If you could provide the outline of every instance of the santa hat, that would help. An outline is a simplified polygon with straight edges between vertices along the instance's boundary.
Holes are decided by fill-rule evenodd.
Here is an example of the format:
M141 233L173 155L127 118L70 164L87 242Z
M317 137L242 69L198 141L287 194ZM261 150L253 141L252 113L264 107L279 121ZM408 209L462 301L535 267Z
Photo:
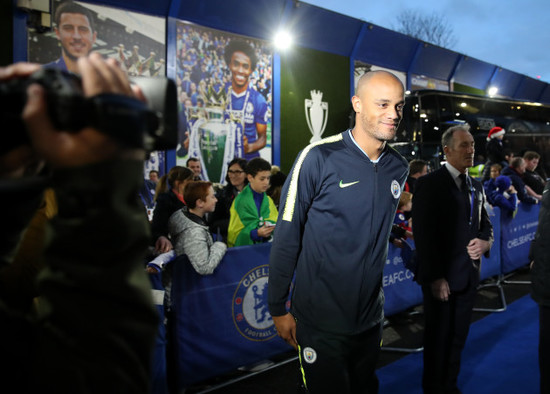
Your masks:
M487 141L489 141L493 138L504 135L506 130L500 127L493 127L489 132L487 139Z

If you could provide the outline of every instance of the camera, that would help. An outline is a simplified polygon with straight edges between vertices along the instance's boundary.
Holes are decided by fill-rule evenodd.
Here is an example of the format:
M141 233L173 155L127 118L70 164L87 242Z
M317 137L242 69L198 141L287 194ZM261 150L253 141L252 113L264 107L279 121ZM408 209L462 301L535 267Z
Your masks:
M177 144L177 90L174 82L167 78L150 78L142 77L132 78L131 82L140 87L148 103L125 96L113 94L102 94L91 97L84 97L81 78L76 74L53 68L43 68L26 78L0 81L0 119L2 119L4 132L0 155L30 141L21 115L27 100L26 90L31 83L38 83L44 87L48 113L53 125L56 129L76 133L85 127L93 127L109 135L127 147L144 149L148 151L175 149Z

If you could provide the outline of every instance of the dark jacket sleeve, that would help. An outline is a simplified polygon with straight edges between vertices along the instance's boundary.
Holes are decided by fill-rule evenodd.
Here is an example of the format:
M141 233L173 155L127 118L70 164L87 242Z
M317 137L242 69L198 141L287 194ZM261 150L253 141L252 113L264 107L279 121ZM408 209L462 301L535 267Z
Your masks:
M290 285L301 249L303 232L308 210L311 205L318 186L318 180L322 166L322 160L314 149L305 158L301 166L296 165L301 160L299 156L283 187L278 219L270 257L268 296L268 304L271 315L279 316L287 313L285 305L288 298Z
M181 203L179 207L175 201L176 198L172 191L170 191L165 193L159 194L154 212L153 213L153 219L151 225L153 243L161 236L167 237L169 233L168 224L171 215L184 205Z
M492 246L494 239L493 231L493 227L491 222L487 211L485 207L486 198L483 187L480 182L478 184L478 191L482 194L483 198L481 205L481 212L479 220L479 228L477 236L478 238L489 242L490 244L489 250L486 251L484 255L488 258L490 255L490 250Z
M228 185L218 192L216 196L218 200L216 204L215 210L209 218L209 227L211 232L215 234L219 231L222 236L226 239L230 218L230 208L235 196L232 194L232 186Z
M531 204L536 204L539 202L535 198L527 194L525 187L525 184L518 174L514 172L511 168L508 168L503 170L502 174L509 176L511 180L513 185L517 192L517 196L518 200L524 203Z
M534 300L538 303L547 307L550 306L550 182L544 189L542 199L538 225L534 240L531 245L530 257L534 262L531 273L532 287L532 295Z
M434 179L432 175L429 177L422 177L418 179L413 196L413 207L412 211L413 229L418 260L421 264L422 281L426 283L430 283L435 280L446 276L447 268L444 264L443 254L437 241L440 228L442 212L446 212L442 206L442 200L439 187L433 187Z
M147 220L136 194L142 178L142 162L112 162L59 171L54 175L54 187L59 203L59 215L51 222L50 244L45 251L46 268L39 276L39 291L41 295L37 319L19 320L0 312L0 319L5 320L13 330L19 326L21 330L12 336L4 334L3 338L24 338L25 346L19 349L19 363L27 379L15 381L30 386L28 392L80 393L85 392L120 392L147 393L152 350L157 324L157 317L151 299L150 286L143 268L143 260L149 236Z

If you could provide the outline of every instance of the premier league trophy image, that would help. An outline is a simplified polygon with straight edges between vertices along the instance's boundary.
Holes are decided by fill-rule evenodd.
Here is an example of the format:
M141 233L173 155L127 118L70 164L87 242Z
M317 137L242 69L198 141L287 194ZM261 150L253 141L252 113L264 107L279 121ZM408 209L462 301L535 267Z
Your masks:
M227 105L227 97L226 92L223 88L216 92L211 84L202 96L206 98L204 103L200 102L191 115L191 117L196 119L192 124L189 139L189 157L194 157L199 158L203 172L203 177L207 180L214 182L224 183L226 175L226 164L230 162L234 156L234 151L236 128L236 124L225 117L225 109Z
M236 37L222 38L208 31L198 30L194 27L182 25L180 32L182 39L186 37L185 46L186 50L178 63L181 70L181 91L186 93L180 101L185 104L188 137L182 137L182 157L186 155L200 160L202 169L202 179L225 184L227 165L235 156L248 160L260 156L260 151L266 147L268 138L268 124L271 120L267 100L270 95L270 61L261 43ZM192 37L203 43L203 46L194 46Z
M321 140L323 132L325 130L328 118L328 102L322 102L323 93L320 91L310 90L311 99L305 99L305 113L308 126L313 136L310 140L311 143Z

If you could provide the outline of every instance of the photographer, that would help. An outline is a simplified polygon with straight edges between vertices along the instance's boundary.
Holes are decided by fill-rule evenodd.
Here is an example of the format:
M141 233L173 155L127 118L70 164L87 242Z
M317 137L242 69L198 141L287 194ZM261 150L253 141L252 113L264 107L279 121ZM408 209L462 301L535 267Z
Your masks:
M9 207L9 220L3 222L0 246L0 271L8 267L17 248L16 243L41 199L42 190L47 186L53 187L58 200L59 212L51 223L44 255L45 267L38 277L40 300L38 311L34 316L19 315L0 300L0 354L2 358L2 392L109 393L148 393L152 349L158 321L150 298L150 287L142 265L149 234L144 212L135 196L142 180L143 152L126 148L106 134L92 127L86 127L75 133L55 130L48 115L44 89L36 83L27 88L27 99L22 114L30 139L30 144L17 146L0 156L0 188L5 207ZM127 78L114 61L103 61L98 54L77 59L85 98L105 93L134 96ZM20 63L0 69L0 81L26 78L38 69L38 65ZM50 171L45 175L27 175L37 160L43 160ZM24 130L9 130L13 134Z

